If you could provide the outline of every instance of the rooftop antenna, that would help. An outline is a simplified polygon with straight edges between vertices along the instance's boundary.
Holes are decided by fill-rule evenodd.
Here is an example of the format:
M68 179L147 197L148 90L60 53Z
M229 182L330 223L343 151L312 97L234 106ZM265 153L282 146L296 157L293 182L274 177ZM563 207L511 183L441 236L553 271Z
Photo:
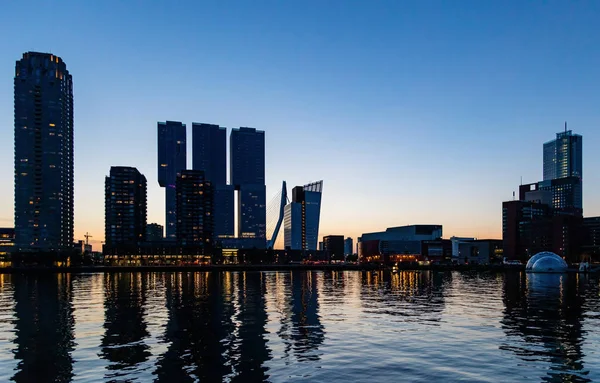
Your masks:
M565 134L567 131L567 123L565 120Z
M521 175L520 185L522 186L523 184L523 179Z

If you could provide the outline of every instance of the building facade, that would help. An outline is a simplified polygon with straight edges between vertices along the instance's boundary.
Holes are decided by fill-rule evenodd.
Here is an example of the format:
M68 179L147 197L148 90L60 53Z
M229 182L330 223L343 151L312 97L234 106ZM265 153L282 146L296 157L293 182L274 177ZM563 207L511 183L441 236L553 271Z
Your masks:
M600 260L600 217L596 216L597 217L587 217L583 218L583 228L582 255L596 262Z
M203 170L207 181L211 182L214 189L214 234L216 239L221 238L230 238L235 235L234 218L234 194L235 188L231 185L227 185L227 141L226 128L214 124L196 123L192 123L192 154L193 170Z
M164 227L161 225L157 223L149 223L146 227L146 241L151 242L159 242L163 240L164 236Z
M352 255L354 250L353 241L353 239L349 237L345 239L344 244L344 254L347 256Z
M32 52L26 52L16 64L14 82L14 162L15 166L14 179L15 195L14 208L15 230L15 250L20 252L43 251L65 251L72 250L74 223L74 202L73 197L74 175L74 132L73 109L73 86L72 77L61 58L51 54Z
M230 140L230 185L238 192L237 231L237 236L255 243L260 242L260 248L266 247L266 196L265 173L265 136L264 131L258 131L254 128L241 128L232 130Z
M543 180L547 181L572 177L579 179L579 183L567 182L574 189L568 192L574 194L575 205L582 210L582 172L583 168L582 163L582 136L577 134L573 134L571 130L567 130L565 122L565 131L557 134L554 140L544 143L543 148Z
M423 252L423 241L431 241L441 239L443 234L443 229L442 225L411 225L405 226L389 228L382 232L365 233L358 238L359 250L359 260L362 262L382 262L386 263L405 262L413 262L418 261Z
M111 167L109 176L105 177L105 241L108 246L127 244L135 244L146 240L147 208L147 182L145 176L140 173L136 168L132 167L116 166L118 167Z
M571 212L581 215L583 211L582 208L581 177L569 176L567 177L541 181L536 183L520 185L519 190L519 199L523 201L529 201L547 204L553 208Z
M308 185L294 187L292 190L292 201L284 208L284 240L286 248L293 250L317 250L320 218L321 198L323 185L323 181L307 184Z
M183 170L177 178L176 183L176 207L177 217L176 234L178 243L182 246L194 246L203 248L207 255L212 248L214 224L213 219L213 190L210 182L205 179L203 171L189 170Z
M11 253L13 252L15 239L15 232L14 228L0 228L0 267L2 267L10 265L11 257Z
M323 243L324 251L326 252L328 259L333 260L344 260L344 248L345 250L344 235L331 235L323 237Z
M166 240L176 240L176 196L175 185L177 178L181 171L186 169L187 164L186 143L186 125L180 122L172 121L158 122L157 126L158 134L158 181L160 186L165 188L165 206L166 228Z

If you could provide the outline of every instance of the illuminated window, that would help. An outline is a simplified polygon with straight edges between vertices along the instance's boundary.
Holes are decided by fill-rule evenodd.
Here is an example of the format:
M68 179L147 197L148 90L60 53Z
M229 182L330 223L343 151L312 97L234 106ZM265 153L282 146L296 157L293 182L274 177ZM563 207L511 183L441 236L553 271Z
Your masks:
M49 126L51 127L55 127L55 124L54 123L50 123Z

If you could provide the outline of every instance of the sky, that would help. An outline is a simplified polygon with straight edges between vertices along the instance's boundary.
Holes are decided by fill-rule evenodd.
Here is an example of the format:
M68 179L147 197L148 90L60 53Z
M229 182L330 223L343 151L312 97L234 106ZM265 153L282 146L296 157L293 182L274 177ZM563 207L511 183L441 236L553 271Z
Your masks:
M104 236L104 179L111 166L136 166L148 179L148 222L164 223L164 190L157 185L157 121L174 120L188 124L188 166L191 166L191 122L206 122L232 128L247 126L266 131L267 202L278 193L283 179L289 187L324 180L320 235L340 234L356 238L359 234L407 224L443 224L446 239L453 235L501 239L501 207L522 182L531 183L542 179L542 145L565 127L583 135L584 216L600 215L600 128L600 22L600 2L516 1L258 1L108 1L3 2L0 15L0 177L0 226L13 226L14 102L13 84L15 62L27 51L49 52L62 57L73 77L75 129L75 238L80 239L89 231L96 250Z

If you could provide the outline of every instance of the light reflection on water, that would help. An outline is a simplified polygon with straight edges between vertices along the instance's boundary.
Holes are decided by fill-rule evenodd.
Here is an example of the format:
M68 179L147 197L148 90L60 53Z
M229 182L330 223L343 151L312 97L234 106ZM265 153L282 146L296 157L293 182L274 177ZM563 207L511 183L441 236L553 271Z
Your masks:
M294 272L152 273L25 275L0 275L0 381L32 382L163 381L167 382L350 381L392 382L471 381L503 382L508 381L588 382L600 379L600 293L598 277L575 275L544 275L435 272L368 273L364 272Z

